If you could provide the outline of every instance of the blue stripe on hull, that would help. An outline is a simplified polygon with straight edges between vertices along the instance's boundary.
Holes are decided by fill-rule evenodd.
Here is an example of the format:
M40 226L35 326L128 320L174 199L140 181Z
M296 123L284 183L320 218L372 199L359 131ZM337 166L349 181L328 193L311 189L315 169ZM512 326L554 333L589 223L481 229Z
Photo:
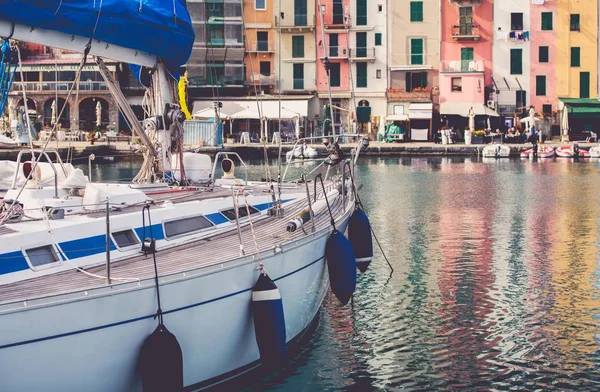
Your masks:
M89 237L58 243L61 249L68 259L74 259L93 255L106 252L106 235L100 235L98 236ZM116 248L111 238L110 245L111 251L116 250Z
M0 255L0 275L25 270L30 268L27 262L21 251L11 252Z
M161 240L165 238L164 235L162 223L158 223L160 224L153 224L152 227L152 235L154 238L154 240ZM150 237L150 227L146 227L144 231L144 227L140 227L135 229L135 231L138 236L143 242L145 238L151 238ZM145 237L144 236L145 233Z
M85 333L113 327L131 323L146 319L155 318L154 312L153 314L104 325L71 332L44 337L30 340L13 343L0 346L0 350L17 346L25 345L60 338ZM209 300L188 305L162 312L166 314L174 313L211 303L217 301L247 292L251 291L252 287L215 298ZM316 260L287 274L272 280L278 281L301 271L311 266L324 259L324 256Z

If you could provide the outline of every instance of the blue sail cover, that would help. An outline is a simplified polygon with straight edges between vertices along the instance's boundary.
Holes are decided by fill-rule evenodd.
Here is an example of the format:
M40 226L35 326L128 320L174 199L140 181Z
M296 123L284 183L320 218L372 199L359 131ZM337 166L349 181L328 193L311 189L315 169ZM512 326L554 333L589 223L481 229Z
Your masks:
M20 0L0 0L0 19L37 28L42 28L84 37L91 37L100 11L98 23L94 36L95 39L132 49L153 54L159 56L170 72L177 78L180 66L186 63L190 55L195 36L190 16L187 10L185 0Z

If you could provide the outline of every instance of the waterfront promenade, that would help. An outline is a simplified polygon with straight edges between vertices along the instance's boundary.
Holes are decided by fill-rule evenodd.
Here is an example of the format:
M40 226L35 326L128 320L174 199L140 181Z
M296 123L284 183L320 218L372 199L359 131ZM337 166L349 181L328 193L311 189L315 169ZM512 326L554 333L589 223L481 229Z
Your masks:
M363 155L384 157L391 156L476 156L481 154L484 144L466 145L462 143L444 145L427 142L388 143L376 142L371 142L369 148ZM86 159L92 153L99 157L121 157L138 155L139 146L130 144L126 142L96 142L93 146L88 142L60 142L52 141L48 143L47 149L58 150L61 156L66 157L70 147L73 158ZM212 147L208 146L195 148L188 145L187 150L213 155L220 151L231 152L236 152L245 159L257 159L263 157L263 145L259 143L244 144L235 143L226 144L222 147ZM28 149L28 147L7 149L0 149L0 160L14 160L22 149ZM531 143L523 144L505 144L511 148L511 155L518 156L521 151L531 148ZM279 146L270 144L266 146L270 157L278 156ZM326 148L321 144L313 144L311 146L323 157L326 153ZM556 141L550 141L543 144L552 147L564 146L569 144ZM587 149L598 144L594 143L577 142L581 148ZM341 144L342 151L349 153L354 144ZM284 144L281 150L285 153L293 148L293 144ZM45 142L35 142L34 146L41 149Z

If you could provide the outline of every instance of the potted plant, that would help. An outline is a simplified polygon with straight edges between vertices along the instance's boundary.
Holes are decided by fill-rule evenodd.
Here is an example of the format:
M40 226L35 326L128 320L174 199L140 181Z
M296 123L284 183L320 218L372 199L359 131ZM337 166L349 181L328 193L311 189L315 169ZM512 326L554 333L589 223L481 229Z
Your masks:
M233 135L230 133L229 133L225 135L226 139L226 143L231 144L235 143L234 142Z
M472 132L471 143L474 144L484 144L485 131L481 130L477 130Z

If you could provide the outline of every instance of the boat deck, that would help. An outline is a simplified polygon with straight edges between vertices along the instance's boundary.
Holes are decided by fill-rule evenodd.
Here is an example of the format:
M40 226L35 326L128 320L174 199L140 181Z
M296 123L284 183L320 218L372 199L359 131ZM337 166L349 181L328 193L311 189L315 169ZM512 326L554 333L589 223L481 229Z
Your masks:
M235 228L229 231L186 244L158 251L156 252L159 275L163 275L187 271L192 269L226 262L240 256L238 232ZM85 270L97 276L95 277L76 270L67 271L0 286L0 303L30 300L30 299L85 290L104 286L105 266L96 266ZM301 228L292 234L286 231L287 222L308 205L305 198L286 205L284 217L266 217L252 221L257 242L261 251L272 249L276 246L291 241L298 240L306 235ZM111 263L111 278L132 279L146 279L154 276L153 260L151 255L141 255ZM243 244L246 254L256 253L256 247L249 224L241 228ZM315 226L317 230L327 228L330 224L329 212L325 210L315 218ZM331 206L334 217L340 216L343 211L343 199L340 195ZM308 234L313 228L309 222L304 228ZM232 190L228 190L222 196L230 196ZM219 197L219 194L207 192L212 197Z

